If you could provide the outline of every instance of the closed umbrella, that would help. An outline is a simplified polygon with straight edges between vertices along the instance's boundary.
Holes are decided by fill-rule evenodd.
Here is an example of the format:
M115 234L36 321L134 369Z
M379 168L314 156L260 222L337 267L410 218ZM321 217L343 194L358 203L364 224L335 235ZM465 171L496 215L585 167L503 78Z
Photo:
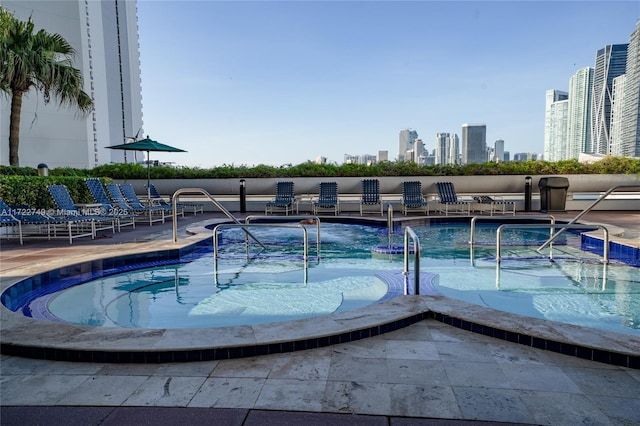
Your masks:
M107 148L120 150L143 151L147 151L147 192L149 197L150 175L150 165L149 154L151 151L158 152L187 152L184 150L151 140L148 135L146 138L138 141L112 146L108 146Z

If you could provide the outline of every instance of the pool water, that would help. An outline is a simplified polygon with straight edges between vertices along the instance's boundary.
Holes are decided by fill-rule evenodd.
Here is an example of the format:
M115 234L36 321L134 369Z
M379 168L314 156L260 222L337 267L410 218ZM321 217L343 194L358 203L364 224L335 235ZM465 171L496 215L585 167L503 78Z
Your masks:
M97 326L160 328L191 328L254 324L305 318L366 306L399 294L390 291L387 283L376 272L396 271L400 275L403 265L402 256L373 252L371 248L388 246L390 242L386 228L352 224L322 223L320 257L316 251L316 226L308 226L310 258L306 263L303 258L302 231L292 228L252 228L251 232L267 247L262 252L257 244L249 243L249 259L243 230L227 229L220 231L220 247L217 260L210 250L199 252L190 262L132 271L103 277L50 294L32 298L26 311L56 321ZM434 289L440 294L504 311L607 330L640 334L640 269L615 263L602 265L599 256L580 250L580 236L567 232L553 245L553 262L548 259L548 250L542 255L534 250L549 237L549 230L531 229L504 230L502 260L498 266L495 260L495 225L477 225L472 260L469 245L469 224L451 223L441 225L413 227L421 243L421 270L440 275ZM402 233L398 230L391 240L392 245L402 245Z

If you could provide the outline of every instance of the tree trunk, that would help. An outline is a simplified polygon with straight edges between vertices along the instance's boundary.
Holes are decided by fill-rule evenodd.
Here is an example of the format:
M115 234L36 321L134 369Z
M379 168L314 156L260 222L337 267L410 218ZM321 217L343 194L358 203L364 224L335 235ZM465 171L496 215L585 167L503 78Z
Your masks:
M12 92L10 119L9 146L9 164L12 166L19 166L19 144L20 122L21 110L24 91L14 90Z

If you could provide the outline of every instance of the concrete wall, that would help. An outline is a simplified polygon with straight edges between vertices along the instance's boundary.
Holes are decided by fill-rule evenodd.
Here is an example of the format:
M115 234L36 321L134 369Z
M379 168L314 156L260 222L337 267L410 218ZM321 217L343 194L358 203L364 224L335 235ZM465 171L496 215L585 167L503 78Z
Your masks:
M459 196L464 197L479 194L497 195L516 201L516 210L524 210L525 176L511 175L507 176L455 176L449 177L419 176L379 177L382 193L395 204L399 202L402 191L402 182L412 180L421 181L425 197L432 198L437 194L436 182L449 181L453 183ZM566 177L569 181L566 206L567 210L581 210L589 205L603 192L616 185L638 185L628 190L636 192L623 200L621 195L614 195L598 205L596 210L640 210L640 175L552 175ZM346 177L332 178L257 178L245 179L248 211L264 211L264 201L274 198L276 182L286 180L294 181L296 195L317 195L319 182L334 181L338 183L339 192L342 197L353 200L343 204L343 211L358 211L360 205L356 202L361 190L361 177ZM152 181L161 194L168 195L181 188L203 188L219 200L231 211L239 211L240 179L158 179ZM543 176L532 176L532 210L540 210L539 192L539 181ZM140 195L145 193L146 180L129 180ZM303 208L308 211L308 205Z

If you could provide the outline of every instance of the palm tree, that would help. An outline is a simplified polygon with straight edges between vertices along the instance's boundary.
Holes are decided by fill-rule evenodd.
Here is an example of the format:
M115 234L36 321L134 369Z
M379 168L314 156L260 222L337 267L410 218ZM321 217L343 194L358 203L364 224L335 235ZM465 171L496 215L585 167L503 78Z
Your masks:
M60 106L77 106L82 114L89 113L93 107L93 102L90 96L83 91L83 82L80 70L73 67L73 59L76 53L75 49L59 34L51 34L42 29L34 34L34 25L31 17L26 21L21 21L0 6L0 90L11 99L9 142L9 161L11 166L19 166L19 159L18 155L19 143L20 119L23 95L33 88L43 93L45 103L49 102L52 96L57 98Z

